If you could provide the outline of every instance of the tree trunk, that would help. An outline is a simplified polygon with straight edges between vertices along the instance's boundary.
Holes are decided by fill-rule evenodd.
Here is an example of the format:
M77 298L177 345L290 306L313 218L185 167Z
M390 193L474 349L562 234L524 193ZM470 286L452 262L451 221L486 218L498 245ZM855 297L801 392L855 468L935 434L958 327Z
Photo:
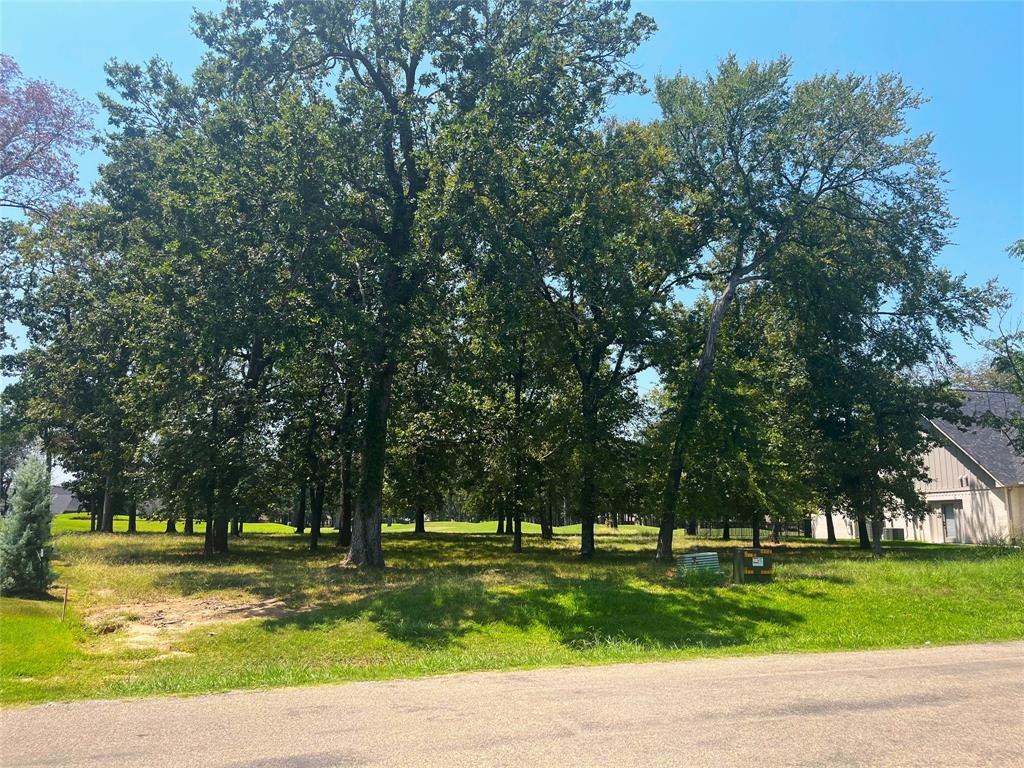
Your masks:
M233 516L231 519L231 535L234 537L239 537L241 532L240 531L240 518L237 516Z
M129 508L127 533L137 533L137 503L133 500L130 504Z
M596 451L597 443L596 406L588 401L592 396L585 390L583 394L584 402L582 417L581 473L580 502L581 533L580 556L584 558L591 558L596 550L594 533L597 501L596 470Z
M782 523L779 521L773 521L772 528L771 541L777 545L781 540L782 528Z
M167 518L165 530L165 533L173 534L177 532L176 523L176 518L172 515Z
M728 519L723 522L722 535L723 540L728 541L731 537L730 522Z
M687 535L693 537L698 535L699 526L697 518L694 512L687 521L685 531Z
M752 516L752 548L760 548L761 546L760 530L761 526L761 516L760 512L755 512Z
M827 504L825 510L825 515L827 531L827 544L836 544L837 542L835 531L832 509L832 504Z
M865 550L871 549L871 544L865 514L863 510L859 510L856 517L857 523L859 542L859 548Z
M616 507L611 510L610 525L611 528L616 529L619 527L619 519L617 507Z
M304 533L306 525L306 506L307 488L305 484L301 484L299 493L298 503L296 507L295 516L293 524L294 525L296 534L300 534Z
M204 555L208 558L212 557L215 553L214 540L215 515L214 511L215 501L215 487L212 480L205 494L205 518Z
M184 519L183 529L183 533L187 535L194 535L194 518L191 506L186 512Z
M423 506L421 503L417 503L415 510L415 527L414 532L417 534L426 534L425 525L425 514Z
M663 494L662 513L656 555L657 560L672 562L672 542L675 524L675 513L683 469L683 457L696 423L714 364L717 341L723 319L733 300L743 275L734 273L714 303L701 357L698 366L679 411L677 428Z
M878 558L883 555L882 546L882 533L884 525L884 516L880 511L879 505L876 494L872 493L870 510L871 516L872 552L874 557Z
M873 556L877 558L883 556L882 541L882 533L884 525L883 520L877 516L873 516L871 521L872 543L872 550Z
M310 539L309 545L311 551L317 551L321 529L326 489L324 481L320 480L312 486L310 498L311 502Z
M229 516L226 511L218 508L215 512L213 544L215 554L226 554L229 550Z
M346 563L360 567L383 568L385 564L381 536L383 482L387 449L387 433L393 376L393 365L382 356L381 363L382 368L372 378L367 388L360 467L360 480L353 520L352 540Z
M505 530L505 519L503 511L499 511L497 519L497 525L496 534L504 534Z
M113 531L115 506L114 491L112 484L112 480L108 477L105 484L102 513L101 526L101 531L109 533Z
M541 511L540 519L541 523L541 537L544 541L553 539L553 518L552 501L549 494Z
M596 489L591 468L590 472L584 469L584 477L581 487L580 505L581 511L581 533L580 556L586 558L592 557L596 550L595 541L595 523L593 511L596 498Z
M521 514L516 514L514 522L513 544L512 549L513 553L522 553L522 518Z
M338 547L349 547L352 539L352 450L346 449L342 454L340 475L341 495L341 502L338 543Z

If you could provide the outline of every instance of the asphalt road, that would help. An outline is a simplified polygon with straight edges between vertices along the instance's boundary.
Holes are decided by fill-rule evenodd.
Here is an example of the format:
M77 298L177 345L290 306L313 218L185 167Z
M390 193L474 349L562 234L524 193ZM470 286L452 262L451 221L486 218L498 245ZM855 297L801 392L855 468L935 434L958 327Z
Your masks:
M183 698L53 704L0 712L0 763L4 766L146 766L325 768L336 766L611 766L741 766L755 768L846 766L999 767L1024 766L1024 642L875 652L795 655L462 675L417 680L236 693Z

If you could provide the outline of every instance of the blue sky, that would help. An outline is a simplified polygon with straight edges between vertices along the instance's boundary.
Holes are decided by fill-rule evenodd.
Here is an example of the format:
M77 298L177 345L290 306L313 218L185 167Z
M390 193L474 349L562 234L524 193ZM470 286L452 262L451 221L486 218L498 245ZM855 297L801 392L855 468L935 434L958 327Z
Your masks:
M935 149L949 175L950 204L960 222L942 261L955 272L966 272L974 285L995 276L1016 295L1015 316L1024 311L1024 265L1005 256L1005 247L1024 235L1024 3L667 2L636 2L635 8L654 17L660 30L633 58L634 65L649 79L660 73L701 75L730 51L745 59L790 55L795 78L832 71L868 74L895 71L932 100L912 118L915 130L935 133ZM104 87L103 63L112 57L139 62L157 54L174 63L179 72L186 73L198 62L203 47L190 35L189 20L193 6L210 10L220 4L136 0L132 2L62 2L3 0L0 4L0 48L16 58L27 75L48 79L91 98ZM613 107L619 117L649 119L658 115L651 95L620 98ZM82 177L87 183L95 179L100 156L94 153L82 157ZM978 357L978 350L958 343L957 353L964 361Z

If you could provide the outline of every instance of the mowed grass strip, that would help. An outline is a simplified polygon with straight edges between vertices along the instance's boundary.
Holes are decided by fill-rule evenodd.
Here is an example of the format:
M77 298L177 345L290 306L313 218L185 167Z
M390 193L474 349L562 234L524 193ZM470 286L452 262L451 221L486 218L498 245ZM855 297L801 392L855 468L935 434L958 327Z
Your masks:
M60 601L0 600L0 701L9 704L91 697L191 694L231 689L419 676L463 671L686 658L695 656L875 648L1024 638L1024 554L1012 549L923 545L897 545L879 562L848 544L789 543L776 547L776 581L768 585L686 588L671 578L669 569L652 561L653 530L640 528L600 529L598 557L583 563L574 554L579 541L566 531L547 543L530 527L522 555L511 554L509 537L493 534L494 524L432 523L424 537L398 525L386 528L387 571L367 574L340 567L341 555L328 538L318 553L309 553L305 538L284 532L258 533L249 526L227 557L210 563L201 557L201 537L142 532L136 536L68 533L57 536L59 583L70 586L72 610L66 623L59 622ZM285 607L263 618L202 625L182 634L162 634L153 648L127 645L119 621L96 621L99 615L133 621L135 613L171 600L240 603L272 600ZM681 540L681 547L718 548L726 565L734 543Z

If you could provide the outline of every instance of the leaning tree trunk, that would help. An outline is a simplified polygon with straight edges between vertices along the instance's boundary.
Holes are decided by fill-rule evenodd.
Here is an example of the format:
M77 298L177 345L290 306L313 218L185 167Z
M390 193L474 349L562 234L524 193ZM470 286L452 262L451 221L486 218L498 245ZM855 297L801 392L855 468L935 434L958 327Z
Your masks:
M743 275L735 272L730 278L724 290L716 299L713 307L701 358L679 412L677 430L674 438L672 452L664 489L656 558L668 562L672 562L672 545L675 526L675 515L683 469L683 456L695 428L700 409L714 364L717 341L722 322L735 296Z
M360 469L360 481L353 519L352 540L346 563L360 567L383 568L385 564L382 546L381 529L384 473L387 449L386 443L393 375L393 366L385 360L381 360L383 369L377 372L367 388Z

